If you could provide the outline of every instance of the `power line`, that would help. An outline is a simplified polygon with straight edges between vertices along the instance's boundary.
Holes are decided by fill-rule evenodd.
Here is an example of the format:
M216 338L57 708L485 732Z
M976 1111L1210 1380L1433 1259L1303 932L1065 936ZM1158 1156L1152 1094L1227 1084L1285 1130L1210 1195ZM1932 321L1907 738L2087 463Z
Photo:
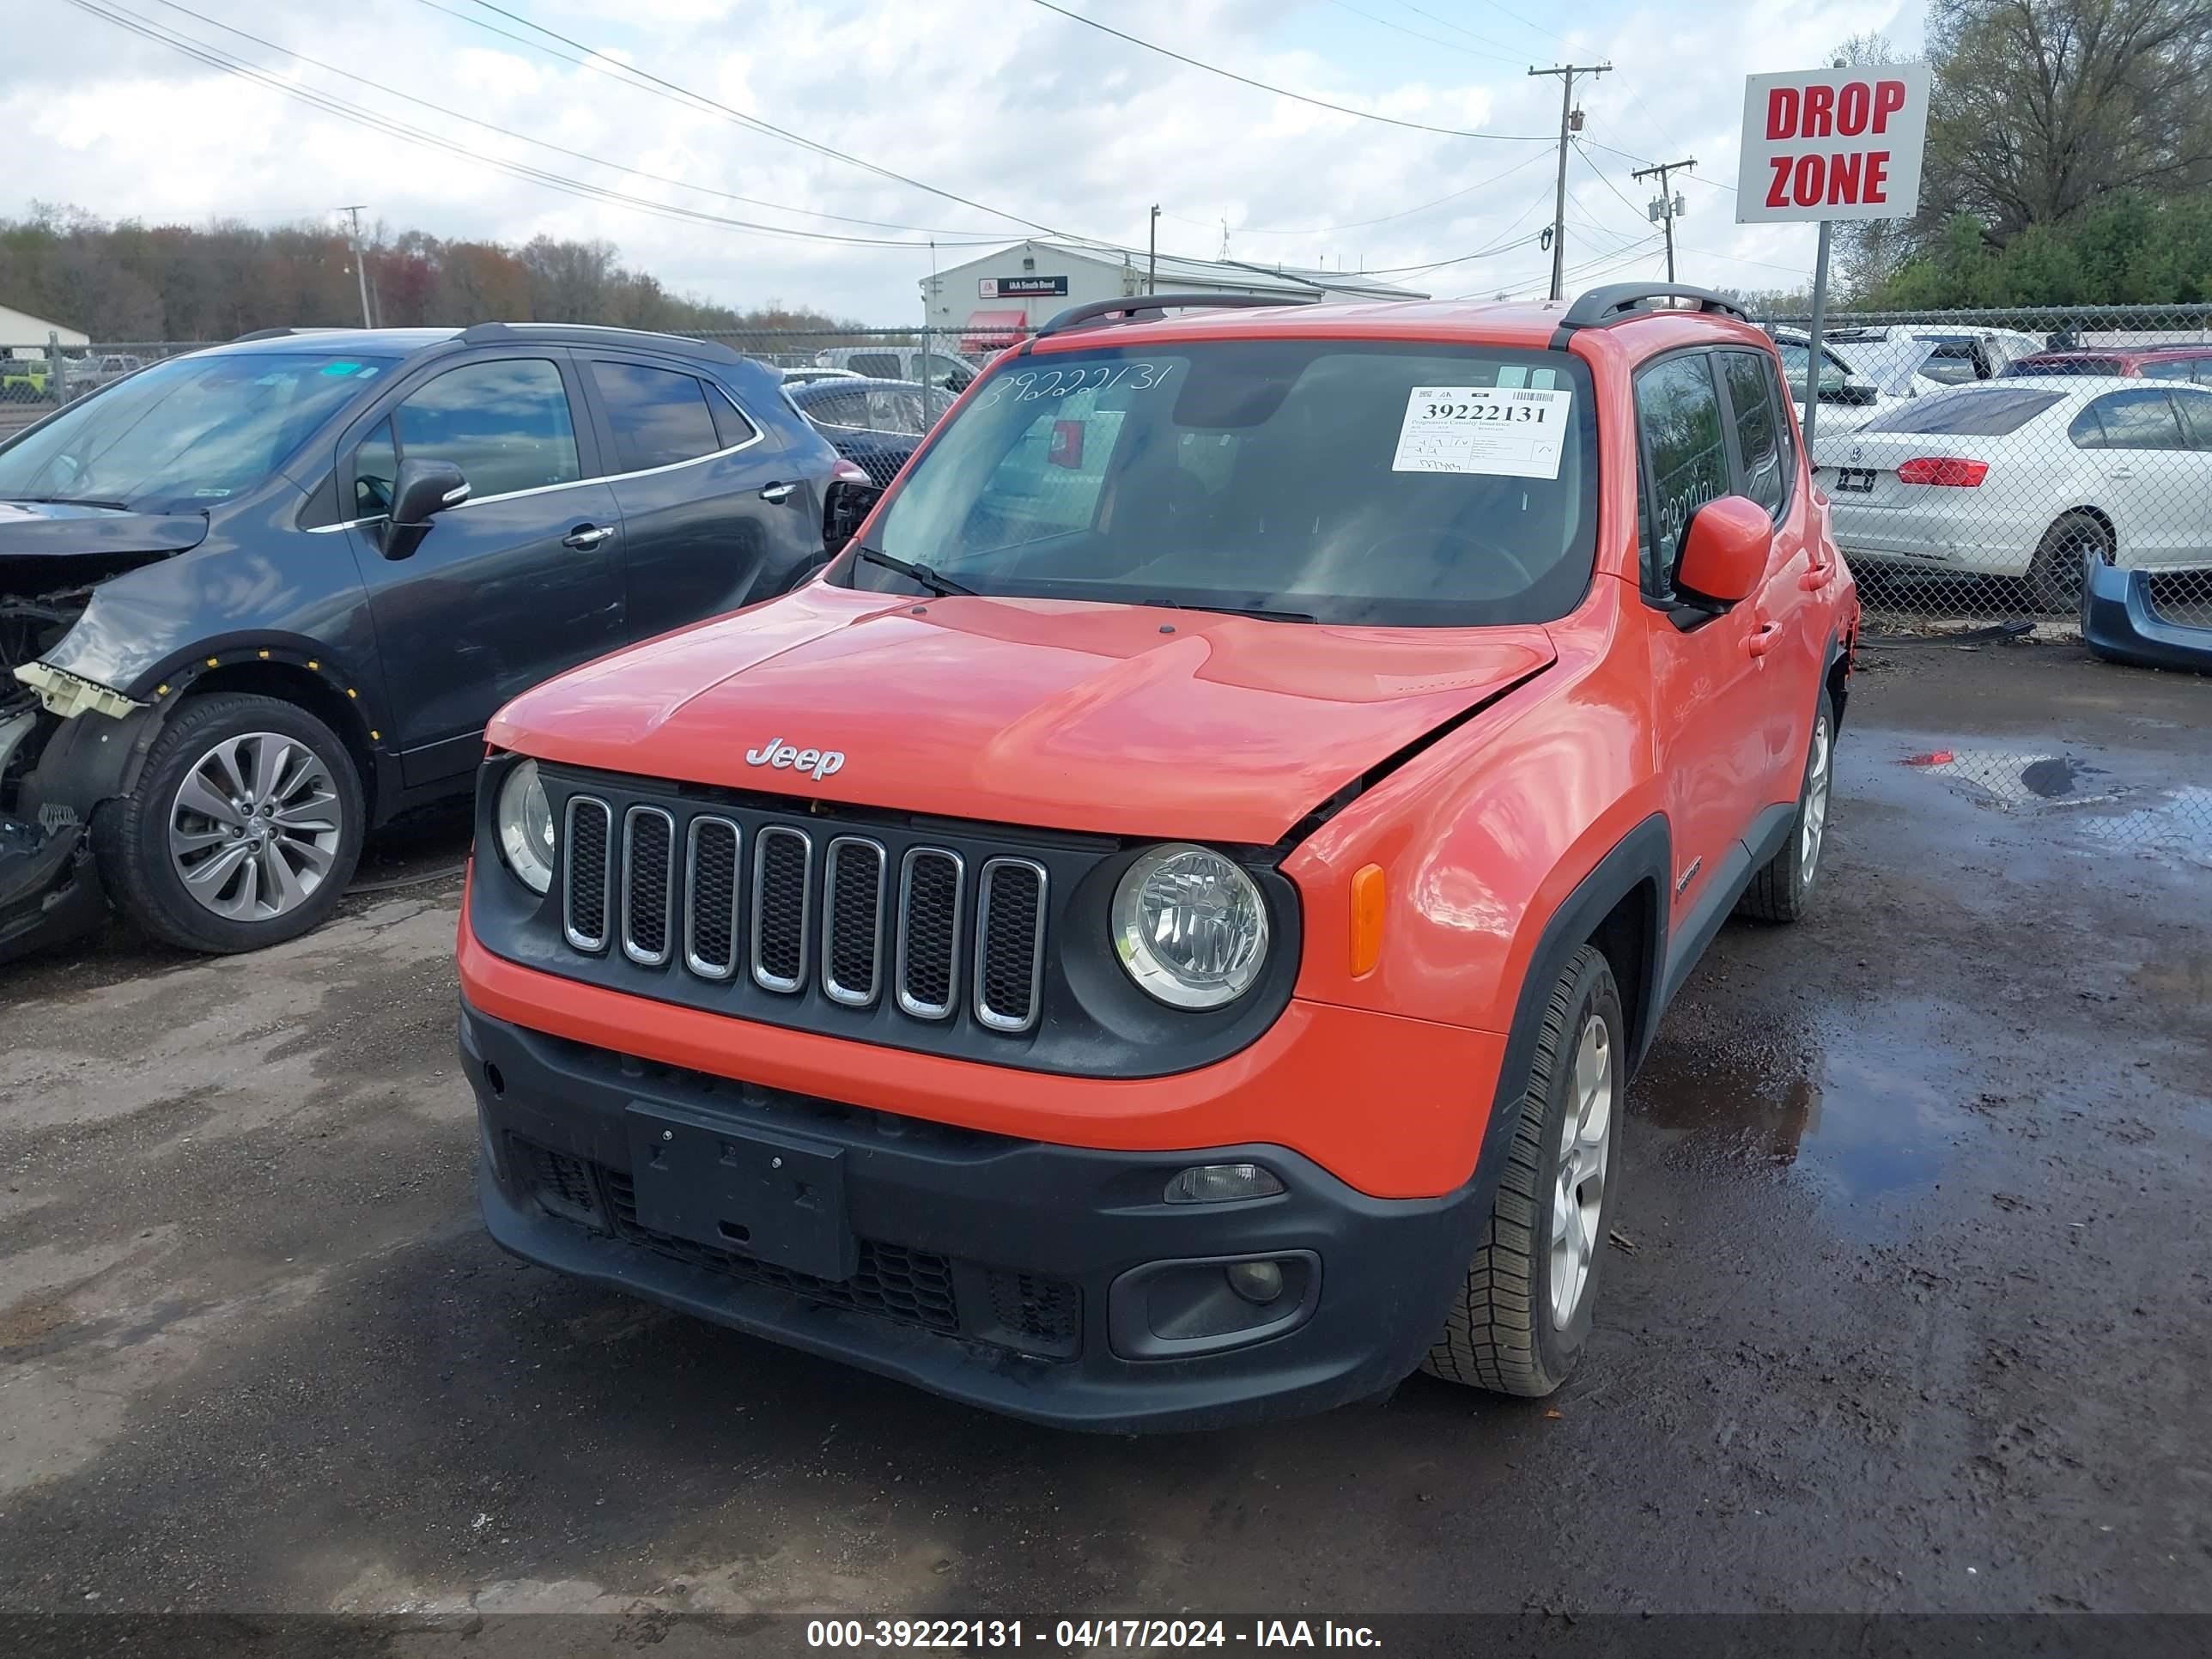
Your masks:
M1519 162L1498 173L1434 200L1368 220L1335 225L1298 228L1265 228L1241 225L1232 228L1237 234L1294 235L1323 235L1369 227L1415 216L1493 185L1543 159L1542 151L1532 151ZM1210 229L1215 221L1192 220L1179 215L1164 213L1162 216Z
M742 195L644 170L518 132L374 81L207 15L173 0L156 0L156 3L223 32L369 88L490 132L577 160L639 178L748 205L876 228L905 230L938 237L976 238L988 236L988 232L874 221L801 208Z
M280 77L221 49L171 30L125 8L93 0L67 0L75 8L223 73L261 86L346 120L412 144L459 156L488 168L574 196L629 208L656 216L791 240L856 246L919 247L926 244L889 239L858 237L754 222L635 196L506 159L483 155L449 138Z
M611 57L488 0L476 0L477 5L586 55L584 59L568 58L542 44L496 27L483 20L430 0L418 0L418 3L495 35L522 44L547 55L587 68L624 84L664 96L672 94L695 109L714 113L746 128L777 137L809 151L942 198L1066 240L1097 242L1097 239L1079 238L1044 223L930 185L737 110L648 71Z
M1513 61L1492 53L1478 52L1392 21L1350 4L1347 0L1331 0L1331 3L1352 15L1415 39L1454 51L1472 58L1500 63L1510 63Z
M1506 50L1503 44L1465 28L1460 24L1413 3L1411 0L1397 0L1407 9L1442 25L1482 45L1497 47L1500 52ZM1510 63L1511 59L1500 59Z
M1333 112L1390 126L1449 137L1503 142L1550 143L1548 136L1503 134L1452 128L1401 119L1337 104L1255 80L1137 37L1046 0L1032 0L1034 3L1069 20L1189 66L1272 94ZM489 0L477 0L477 3L489 5Z

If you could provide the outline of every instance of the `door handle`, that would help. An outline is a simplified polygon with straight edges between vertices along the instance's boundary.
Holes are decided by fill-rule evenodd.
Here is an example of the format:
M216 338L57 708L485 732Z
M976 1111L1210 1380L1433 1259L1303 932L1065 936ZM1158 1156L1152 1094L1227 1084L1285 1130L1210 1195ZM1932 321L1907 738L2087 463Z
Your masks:
M1815 592L1822 590L1834 579L1835 567L1832 562L1814 563L1800 579L1801 591Z
M562 538L562 544L573 549L587 550L594 548L617 534L614 526L599 526L586 523L578 525L567 535Z
M2115 481L2131 479L2136 476L2136 470L2130 466L2114 467L2108 471L2108 477Z
M797 487L794 483L781 482L763 488L759 493L761 500L774 504L780 504L790 498Z
M1746 643L1748 653L1752 657L1762 657L1771 650L1780 629L1779 624L1771 621L1761 622L1756 632L1747 637Z

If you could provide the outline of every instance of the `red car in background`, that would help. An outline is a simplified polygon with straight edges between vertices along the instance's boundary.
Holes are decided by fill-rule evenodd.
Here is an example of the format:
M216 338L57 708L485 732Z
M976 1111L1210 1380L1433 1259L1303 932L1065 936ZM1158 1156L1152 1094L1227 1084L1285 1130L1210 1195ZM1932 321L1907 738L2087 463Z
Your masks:
M2197 345L2049 351L2017 359L2003 371L2003 377L2065 374L2129 376L2194 381L2201 385L2212 385L2212 343Z

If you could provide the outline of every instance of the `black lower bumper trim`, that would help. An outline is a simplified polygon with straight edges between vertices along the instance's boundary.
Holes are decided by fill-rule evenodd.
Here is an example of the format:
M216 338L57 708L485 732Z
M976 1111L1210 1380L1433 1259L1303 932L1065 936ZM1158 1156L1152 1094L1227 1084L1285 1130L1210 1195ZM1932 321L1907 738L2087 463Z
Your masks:
M106 910L81 824L70 824L51 830L21 819L0 814L0 962L94 930Z
M1253 1146L1163 1153L1100 1152L970 1133L642 1063L491 1018L463 1006L460 1045L481 1108L483 1213L495 1241L526 1259L754 1334L885 1374L971 1404L1046 1424L1103 1431L1193 1429L1324 1409L1378 1392L1413 1370L1438 1331L1472 1254L1475 1224L1469 1192L1422 1200L1382 1200L1357 1193L1304 1158L1281 1147ZM733 1143L755 1136L814 1148L839 1170L837 1192L805 1200L838 1205L854 1248L842 1278L801 1273L683 1220L688 1237L641 1218L632 1133L641 1112L725 1124ZM1252 1259L1311 1263L1310 1304L1239 1346L1211 1335L1188 1351L1133 1358L1114 1339L1152 1262ZM1225 1205L1167 1205L1161 1195L1169 1177L1193 1163L1262 1163L1285 1182L1283 1195Z

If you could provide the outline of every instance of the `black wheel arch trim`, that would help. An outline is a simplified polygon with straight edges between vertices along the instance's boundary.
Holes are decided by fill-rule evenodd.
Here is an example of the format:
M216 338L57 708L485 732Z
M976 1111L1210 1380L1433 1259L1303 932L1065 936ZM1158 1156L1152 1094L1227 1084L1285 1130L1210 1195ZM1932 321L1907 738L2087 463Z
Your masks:
M1661 981L1667 957L1669 901L1673 888L1671 830L1663 814L1655 812L1631 829L1580 882L1544 923L1524 971L1474 1173L1473 1216L1488 1216L1553 988L1577 950L1592 940L1607 918L1642 884L1650 890L1640 963L1612 964L1631 1036L1628 1072L1632 1074L1647 1051L1663 1008Z

